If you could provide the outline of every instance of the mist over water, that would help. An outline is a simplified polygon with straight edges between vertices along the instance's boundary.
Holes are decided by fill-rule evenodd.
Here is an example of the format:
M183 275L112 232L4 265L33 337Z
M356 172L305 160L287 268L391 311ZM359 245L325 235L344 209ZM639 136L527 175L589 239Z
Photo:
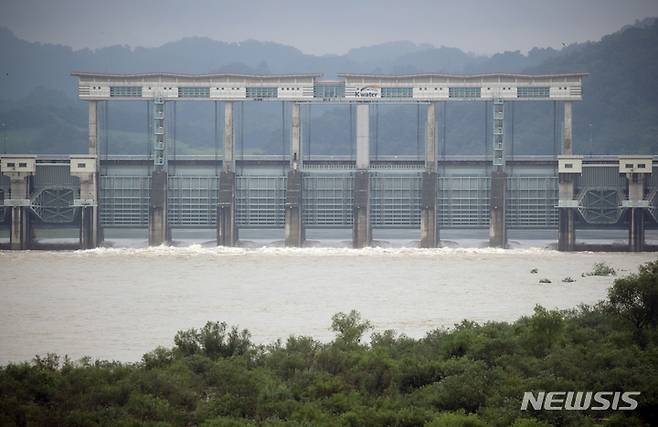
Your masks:
M5 279L0 285L0 297L4 302L0 317L0 363L31 359L36 353L55 352L77 358L87 354L95 358L135 361L158 345L171 346L177 330L202 326L207 320L221 320L250 330L256 343L269 343L292 334L312 336L323 341L331 339L330 316L339 311L358 310L380 330L392 329L416 338L435 328L449 327L463 319L479 321L511 321L531 312L536 303L549 308L572 308L582 303L591 304L604 298L615 277L581 277L597 262L606 262L622 275L635 271L640 264L655 259L653 253L562 253L544 248L553 236L547 235L545 240L517 240L509 250L479 248L484 242L482 231L451 241L449 247L438 249L415 249L413 235L391 232L401 238L381 241L382 247L355 250L344 247L350 230L346 230L332 241L317 240L323 247L296 249L279 247L275 235L264 248L256 238L243 248L217 248L195 233L179 236L177 246L146 248L140 239L132 240L119 236L109 241L119 247L80 251L49 252L45 251L0 252L0 269ZM566 276L576 279L575 283L561 283ZM540 285L540 278L548 278L553 283ZM539 274L529 273L535 267Z

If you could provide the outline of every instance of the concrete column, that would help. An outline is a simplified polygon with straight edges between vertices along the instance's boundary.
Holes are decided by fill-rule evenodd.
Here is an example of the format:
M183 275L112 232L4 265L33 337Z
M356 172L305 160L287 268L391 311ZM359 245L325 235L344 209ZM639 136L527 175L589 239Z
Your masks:
M369 126L370 122L369 111L369 104L358 104L356 107L356 168L359 170L367 170L369 167L369 148L370 141Z
M641 252L645 250L645 225L644 223L645 209L641 208L630 208L629 213L629 251L634 252Z
M80 197L81 201L80 212L80 249L91 249L96 248L100 244L101 236L98 206L98 192L97 194L98 184L96 181L98 174L94 172L80 177Z
M576 241L575 212L573 208L559 208L558 225L558 250L563 251L575 251ZM564 102L563 138L562 155L573 155L572 138L572 104L569 100ZM573 200L574 196L574 185L573 176L564 174L560 174L559 181L560 200Z
M97 101L88 101L89 111L89 118L88 122L89 132L89 139L88 154L93 155L98 155L97 136Z
M83 179L81 176L81 199L93 199L95 206L87 207L82 207L81 214L80 245L82 249L88 249L97 247L103 241L103 232L100 223L100 208L99 204L100 200L98 196L100 193L100 159L98 156L98 145L97 140L98 128L97 101L88 101L88 127L89 131L88 154L91 156L96 156L96 163L92 178L94 189L87 187L83 190ZM83 196L83 191L89 196ZM148 120L152 120L149 116Z
M233 108L233 102L229 101L225 102L224 126L223 151L224 151L223 168L224 172L235 171L234 144Z
M301 153L302 146L301 143L301 127L300 108L300 104L296 103L292 103L291 120L291 144L290 167L291 170L296 170L301 165L303 160Z
M217 244L220 246L236 246L238 239L238 231L236 223L235 197L236 181L236 176L234 171L222 171L220 175L219 186L219 202L217 216Z
M572 143L572 105L571 101L564 101L564 126L563 145L563 149L562 154L569 155L573 154Z
M574 207L560 207L558 221L558 251L574 251L576 242L575 236ZM571 174L565 174L563 173L559 175L559 201L570 201L574 200L574 176Z
M170 231L168 221L168 157L167 150L166 117L165 101L160 98L156 98L153 105L153 118L154 140L153 150L154 154L154 169L151 176L150 203L149 214L149 245L156 246L168 243L170 239Z
M31 248L32 239L31 218L29 212L29 200L30 176L10 176L11 199L10 203L12 204L11 211L10 240L10 250L26 250Z
M507 175L505 171L504 136L505 129L504 116L504 104L502 99L495 99L493 105L493 163L494 169L491 174L490 185L490 231L489 246L503 248L507 247L507 240L506 217L505 213L506 207L506 195Z
M305 239L305 231L303 223L303 175L299 168L302 160L301 149L301 132L300 105L294 102L292 105L290 170L288 171L287 182L285 221L284 231L285 239L285 245L291 247L302 247Z
M422 192L420 226L421 235L420 242L420 248L433 248L438 246L439 242L439 234L437 222L437 193L438 177L437 173L438 165L436 135L436 103L430 103L427 108L427 112L425 132L425 171L422 176Z
M303 174L298 170L289 170L287 178L286 209L285 212L285 226L284 230L285 236L285 245L289 247L302 247L305 239L305 231L303 223Z
M369 195L370 183L369 170L369 146L370 142L369 129L369 104L358 104L356 110L356 166L357 170L354 177L354 197L353 220L353 248L362 248L370 245L372 238L369 214L370 210Z
M168 225L167 210L168 176L166 170L156 169L152 172L151 179L150 204L149 215L149 246L156 246L168 243L170 237L170 233Z
M492 172L491 177L490 210L490 233L489 246L494 247L507 248L507 233L505 220L506 200L506 193L507 175L504 170L500 169Z
M645 231L644 216L645 218L644 208L632 207L629 210L629 251L634 252L642 252L645 248ZM633 205L637 205L644 200L644 174L637 174L628 174L628 199Z
M238 241L238 231L236 219L236 205L235 201L236 183L234 149L233 103L228 100L225 104L224 127L224 152L223 169L220 175L219 184L219 203L217 211L217 244L220 246L235 246Z

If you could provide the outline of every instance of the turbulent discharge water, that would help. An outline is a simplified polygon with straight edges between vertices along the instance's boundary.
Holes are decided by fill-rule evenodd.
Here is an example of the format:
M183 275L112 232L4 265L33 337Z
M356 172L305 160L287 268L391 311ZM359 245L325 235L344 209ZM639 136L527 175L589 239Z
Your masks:
M581 277L597 262L606 262L622 275L635 271L640 264L654 259L655 255L648 253L565 253L539 248L503 249L471 248L417 249L409 248L371 248L360 250L341 248L219 248L195 245L182 247L128 248L104 248L86 251L55 252L33 251L0 253L0 269L3 278L0 287L3 308L0 312L0 363L28 360L38 353L55 352L77 358L87 355L97 358L135 361L158 345L171 346L174 334L181 329L202 326L207 320L218 320L250 329L256 343L269 343L293 335L309 335L324 341L334 337L329 328L331 314L355 309L372 322L377 330L391 329L418 338L434 328L449 327L463 319L479 321L510 321L531 313L536 304L563 309L594 303L604 298L615 277ZM541 278L551 279L551 284L538 284ZM564 277L572 277L576 282L562 283Z

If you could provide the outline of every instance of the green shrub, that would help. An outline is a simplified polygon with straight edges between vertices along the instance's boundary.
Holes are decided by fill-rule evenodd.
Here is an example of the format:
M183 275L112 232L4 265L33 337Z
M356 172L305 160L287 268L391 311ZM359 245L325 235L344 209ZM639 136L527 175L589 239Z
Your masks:
M446 412L437 416L430 422L426 424L426 427L486 427L489 425L481 420L476 415L470 414L465 414L462 412L453 412L455 413Z
M600 263L595 263L593 267L591 272L587 275L594 276L605 276L616 275L616 273L615 269L609 266L606 263L602 262L598 262Z

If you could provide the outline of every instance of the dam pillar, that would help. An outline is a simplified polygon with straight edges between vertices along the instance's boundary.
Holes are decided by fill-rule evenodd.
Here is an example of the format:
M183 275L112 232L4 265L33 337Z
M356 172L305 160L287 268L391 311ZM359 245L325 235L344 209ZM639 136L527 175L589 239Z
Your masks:
M563 131L562 156L558 157L559 188L558 217L558 250L563 251L575 251L576 239L575 218L577 206L577 201L574 200L575 191L574 186L575 176L582 174L582 157L577 156L573 156L572 139L572 104L570 100L563 103L564 108Z
M369 127L369 104L365 103L356 105L356 172L354 178L353 236L353 248L359 248L368 247L371 243L372 237L370 223L370 204L369 195L370 191L369 156L369 146L370 142Z
M97 135L98 131L97 108L97 101L88 101L89 112L88 117L89 138L88 143L88 154L90 157L77 156L71 159L71 165L74 166L74 160L78 159L83 161L88 168L94 171L79 171L86 176L80 176L81 185L80 192L80 200L93 200L93 209L82 209L81 221L86 221L91 229L86 233L94 233L91 237L87 234L89 238L85 237L85 245L81 239L81 248L93 248L98 246L103 240L103 232L100 220L100 208L99 204L100 196L100 160L98 156L98 142ZM94 156L94 165L87 164L87 160ZM75 168L71 167L72 173ZM88 187L92 184L94 188ZM82 223L81 225L81 234L82 232Z
M167 162L168 158L167 151L167 139L165 121L165 101L161 98L156 98L153 103L153 130L154 140L153 147L154 169L151 175L150 204L149 207L149 246L156 246L169 243L170 238L170 231L168 221L168 179Z
M498 98L493 101L493 164L494 168L491 174L490 181L490 216L489 247L507 248L506 206L507 174L505 170L504 137L504 105L502 99Z
M233 105L231 101L225 101L223 149L224 154L219 181L219 187L217 215L217 244L220 246L235 246L238 241L238 231L236 217L236 204L235 200L236 192L236 178L235 169L234 146Z
M36 156L3 156L0 166L3 175L10 177L10 198L4 200L4 206L10 208L10 250L23 250L30 249L32 241L32 235L30 211L31 202L30 195L31 178L36 172Z
M98 247L100 240L98 201L98 190L97 155L78 156L71 156L70 161L70 174L79 178L80 182L80 190L79 197L73 200L73 205L80 208L80 228L79 241L81 249L90 249Z
M305 239L305 231L303 221L303 175L301 171L302 158L301 151L301 131L300 106L297 102L292 104L291 125L291 137L290 168L287 175L287 184L285 214L285 224L284 228L285 238L285 245L289 247L302 247Z
M577 178L582 172L582 156L566 155L560 155L558 158L558 178L559 182L558 199L558 251L574 251L576 243L575 216L579 201L575 199L575 182Z
M427 112L425 132L425 170L422 175L422 184L420 222L420 248L434 248L438 246L439 242L439 234L437 216L437 194L438 178L437 171L438 167L436 131L436 103L433 102L428 105Z
M627 179L628 184L627 199L622 202L622 207L628 208L628 225L629 229L628 248L630 252L640 252L645 250L645 215L650 206L650 201L645 199L645 181L651 177L653 162L652 156L619 156L619 170L621 174L625 174Z
M503 248L507 247L507 232L505 220L507 176L505 170L494 170L491 175L490 208L490 231L489 246Z
M98 155L97 134L97 101L91 100L93 101L88 101L88 127L89 131L88 152L91 155Z

